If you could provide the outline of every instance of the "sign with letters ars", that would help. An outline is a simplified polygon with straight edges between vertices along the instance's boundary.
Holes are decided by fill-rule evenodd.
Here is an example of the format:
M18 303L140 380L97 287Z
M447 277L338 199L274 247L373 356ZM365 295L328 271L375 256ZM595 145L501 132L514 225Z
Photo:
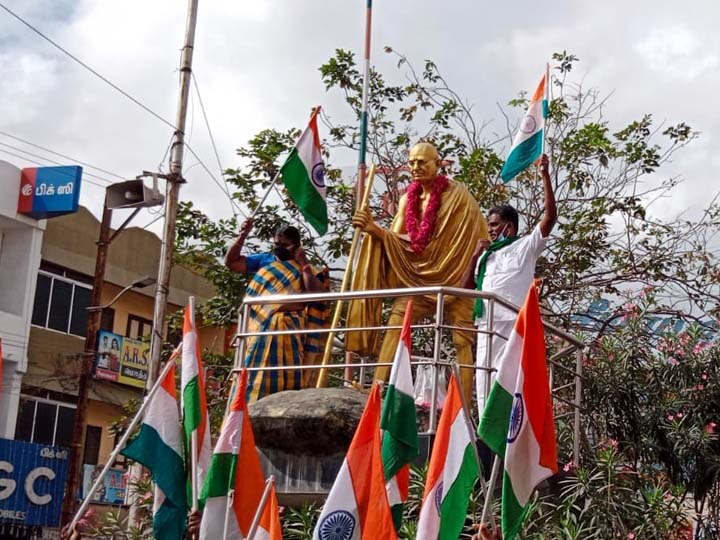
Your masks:
M65 448L41 445L19 441L0 439L0 523L11 523L19 525L44 526L57 527L60 522L60 515L67 474L69 450Z
M76 166L59 166L55 167L22 168L18 204L18 213L37 219L43 219L55 217L70 213L76 212L78 208L82 173L82 167Z

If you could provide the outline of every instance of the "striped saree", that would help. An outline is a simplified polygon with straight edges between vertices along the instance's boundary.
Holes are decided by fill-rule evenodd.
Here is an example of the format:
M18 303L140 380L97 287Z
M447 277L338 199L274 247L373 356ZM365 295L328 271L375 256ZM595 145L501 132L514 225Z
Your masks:
M249 338L245 367L265 368L297 366L316 363L322 353L326 334L297 334L295 335L262 335ZM288 311L280 304L252 306L248 326L249 332L264 332L320 328L325 326L329 311L324 303L308 303L303 311ZM250 281L246 292L246 296L258 296L280 294L298 294L304 291L300 266L295 260L289 261L276 261L261 268ZM285 390L295 390L304 387L301 370L268 370L249 372L246 399L251 402L269 394ZM316 277L326 285L327 281L324 273L314 269ZM311 379L309 374L304 380L306 384Z

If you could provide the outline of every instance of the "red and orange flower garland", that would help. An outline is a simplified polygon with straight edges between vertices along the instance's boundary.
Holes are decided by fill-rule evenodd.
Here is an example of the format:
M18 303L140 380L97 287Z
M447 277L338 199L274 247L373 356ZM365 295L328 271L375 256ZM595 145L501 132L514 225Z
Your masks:
M422 183L413 181L409 186L407 192L407 202L405 212L405 226L411 242L411 249L416 253L421 253L427 246L434 231L438 213L442 198L442 194L449 184L448 178L444 176L437 176L434 182L426 210L421 220L421 205L420 196L422 192Z

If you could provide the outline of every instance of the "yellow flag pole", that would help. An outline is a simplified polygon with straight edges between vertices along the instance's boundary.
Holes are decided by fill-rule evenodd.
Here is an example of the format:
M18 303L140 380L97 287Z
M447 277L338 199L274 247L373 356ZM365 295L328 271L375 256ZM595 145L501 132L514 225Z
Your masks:
M320 371L317 382L316 387L321 388L327 386L328 373L326 367L330 362L330 360L335 333L334 330L338 326L344 302L340 298L336 304L335 309L326 343ZM352 273L352 267L361 236L362 232L360 228L355 228L353 239L348 257L345 271L341 285L340 292L345 292L348 290ZM361 202L359 208L363 210L367 208L376 170L374 163L370 168Z

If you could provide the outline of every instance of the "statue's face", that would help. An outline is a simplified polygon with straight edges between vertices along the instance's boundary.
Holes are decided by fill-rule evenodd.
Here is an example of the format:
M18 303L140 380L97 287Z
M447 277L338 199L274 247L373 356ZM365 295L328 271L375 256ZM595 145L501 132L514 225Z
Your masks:
M418 143L410 150L408 162L413 180L421 181L426 180L432 181L437 175L439 161L439 157L436 148L428 143Z

